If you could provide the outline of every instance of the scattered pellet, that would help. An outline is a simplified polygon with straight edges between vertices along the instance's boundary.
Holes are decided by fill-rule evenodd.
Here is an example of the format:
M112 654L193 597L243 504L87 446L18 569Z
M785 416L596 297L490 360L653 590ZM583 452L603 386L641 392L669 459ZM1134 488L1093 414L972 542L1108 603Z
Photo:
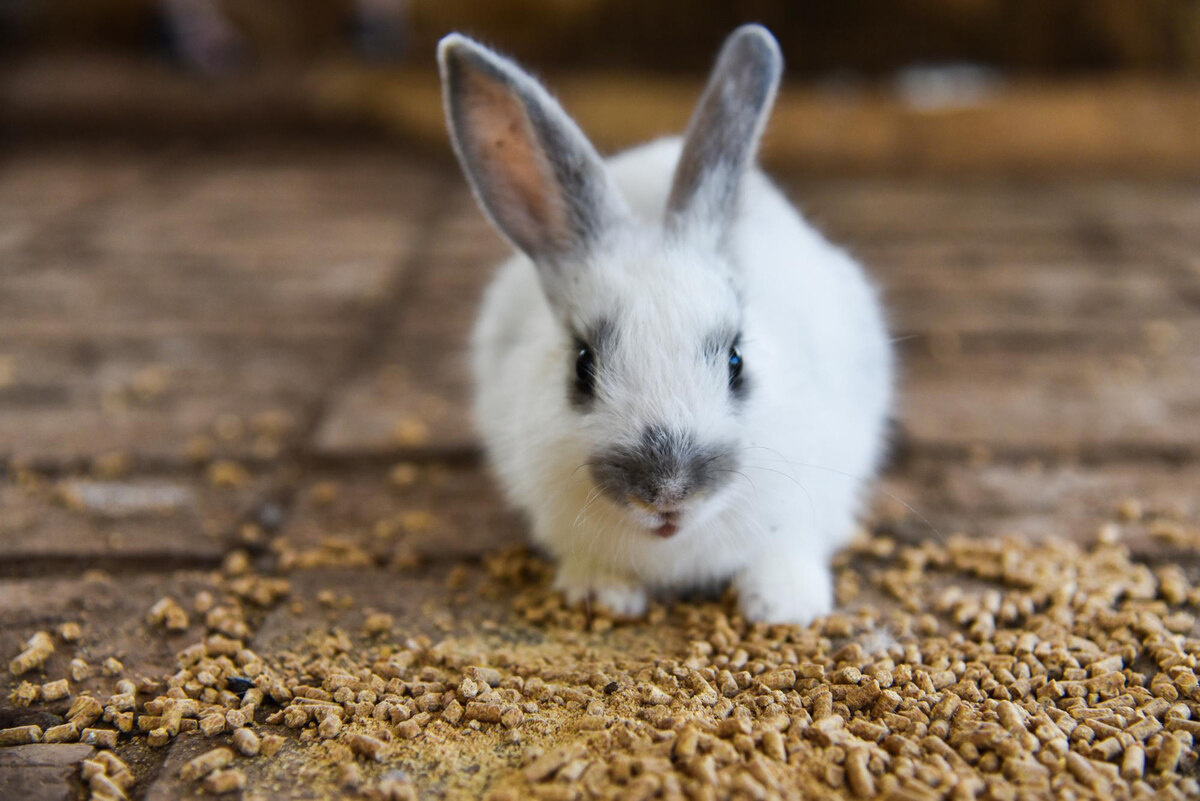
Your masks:
M1154 766L1155 770L1160 773L1169 773L1175 771L1178 763L1184 752L1185 746L1182 740L1174 735L1168 735L1163 737Z
M342 722L340 718L332 714L324 717L318 725L318 734L323 739L332 739L336 737L341 733L342 727Z
M68 671L70 679L78 683L83 681L90 677L92 672L91 668L86 661L80 658L75 658L70 661Z
M577 742L552 751L537 758L524 769L523 774L528 781L533 782L542 781L551 776L564 765L576 759L582 758L586 752L584 745Z
M1141 743L1133 743L1127 747L1124 753L1120 773L1121 777L1127 781L1134 782L1142 779L1144 773L1145 751Z
M514 705L506 705L501 709L500 721L503 726L509 729L513 729L518 727L524 722L524 714L520 708Z
M175 599L168 596L161 599L153 605L147 614L147 621L153 625L159 625L170 631L185 631L190 625L189 617L186 611Z
M208 737L213 737L225 730L226 726L225 716L219 713L214 712L201 717L199 721L199 727L202 733Z
M104 710L100 702L92 696L82 695L77 697L68 710L66 717L77 725L80 730L88 727L102 716Z
M379 612L370 614L364 619L363 628L363 633L368 636L377 636L385 634L390 631L394 623L394 619L392 615L386 613Z
M43 736L43 741L47 743L66 743L79 741L80 732L74 723L68 722L63 724L46 729Z
M4 729L0 729L0 747L22 745L41 742L42 730L38 725L26 725Z
M286 741L281 735L269 734L262 737L260 749L262 754L268 757L272 757L278 753Z
M762 675L760 679L764 685L770 689L777 690L791 689L796 683L796 672L790 669L781 669L767 672Z
M239 728L233 734L232 741L235 748L243 755L248 757L255 756L260 752L262 745L260 738L254 732L247 728Z
M464 675L473 679L481 685L496 687L501 684L502 677L499 671L491 667L477 666L470 666L464 669Z
M55 647L51 635L45 631L38 631L28 639L25 645L25 649L10 661L9 668L11 674L17 676L42 667L48 658L54 653Z
M196 757L184 764L180 770L180 777L186 781L194 781L214 771L225 767L232 763L234 756L233 751L224 747L218 747L210 750Z
M851 789L858 797L863 798L873 797L876 793L874 779L868 769L867 761L868 757L866 750L860 747L851 749L847 754L845 763L846 779Z
M66 678L46 683L41 686L41 694L42 700L50 702L60 700L69 696L70 690L68 682Z
M118 732L111 729L86 728L81 731L79 737L79 742L99 748L111 749L116 747L118 738Z
M502 708L500 704L494 703L484 703L476 701L470 701L465 708L465 715L468 720L476 720L489 723L499 723L501 720Z
M361 768L355 762L345 762L337 766L337 782L339 786L345 789L356 789L361 786L364 780Z
M206 791L216 794L221 794L239 791L245 788L246 780L244 773L237 769L220 769L212 772L205 777L203 784Z
M86 778L89 786L91 801L123 801L128 798L123 788L105 773L94 773Z
M60 625L57 632L61 640L66 643L75 643L82 637L82 628L80 624L71 620Z
M17 706L24 707L28 707L41 699L41 687L30 682L26 681L22 681L10 694L9 699Z
M382 740L365 734L353 733L345 738L346 743L354 753L377 762L382 762L386 756L387 746Z

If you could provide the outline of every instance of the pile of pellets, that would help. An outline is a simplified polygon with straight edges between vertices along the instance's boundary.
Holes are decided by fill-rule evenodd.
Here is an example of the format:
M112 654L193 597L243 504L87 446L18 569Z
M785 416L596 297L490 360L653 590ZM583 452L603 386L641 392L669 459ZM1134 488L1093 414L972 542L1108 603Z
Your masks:
M596 610L567 607L550 586L550 565L520 549L449 571L455 591L481 595L497 611L478 631L437 638L405 634L405 622L377 611L352 633L332 625L304 632L305 640L291 649L259 654L249 648L258 609L288 609L290 585L284 576L255 573L244 553L233 553L211 588L191 598L165 598L147 611L149 625L176 632L202 620L205 636L177 654L177 672L165 677L126 677L110 664L116 691L107 697L77 696L62 726L0 730L0 743L84 741L103 749L81 768L93 799L123 799L138 792L119 754L135 742L161 747L185 739L206 743L177 775L203 792L221 794L300 782L313 794L386 800L470 796L500 801L526 799L892 798L896 799L1183 798L1200 796L1195 739L1200 733L1195 614L1200 594L1179 567L1141 565L1110 530L1095 544L953 539L906 546L884 536L866 537L838 558L839 611L806 627L745 623L731 598L656 604L645 621L617 621ZM54 648L80 632L37 632L9 666L14 675L34 673ZM68 677L18 685L13 699L32 706L71 692Z

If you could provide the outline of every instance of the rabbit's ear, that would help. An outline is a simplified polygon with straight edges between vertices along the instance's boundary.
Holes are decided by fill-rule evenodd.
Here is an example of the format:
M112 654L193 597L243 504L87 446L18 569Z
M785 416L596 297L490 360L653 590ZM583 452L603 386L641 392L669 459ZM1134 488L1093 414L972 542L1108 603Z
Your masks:
M538 82L513 63L465 36L450 34L441 40L438 50L446 114L454 148L480 204L502 233L537 263L545 290L552 300L561 292L563 262L585 254L600 235L627 211L595 149L557 103Z
M711 231L721 238L736 215L742 179L753 160L759 140L775 96L782 70L782 58L775 38L760 25L745 25L734 31L723 45L706 88L689 124L667 205L667 225L697 232Z

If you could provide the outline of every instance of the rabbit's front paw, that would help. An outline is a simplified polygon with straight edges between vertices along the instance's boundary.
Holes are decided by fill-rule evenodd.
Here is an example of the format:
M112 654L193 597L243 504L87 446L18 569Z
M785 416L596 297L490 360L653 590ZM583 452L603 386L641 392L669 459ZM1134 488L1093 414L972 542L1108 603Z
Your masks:
M603 608L615 617L626 618L636 618L645 615L648 600L645 588L638 584L613 576L583 569L578 566L564 564L559 567L555 581L555 588L562 592L569 604L590 603Z
M808 624L814 619L830 612L833 606L833 588L831 571L823 560L806 559L798 555L773 554L760 556L758 560L742 570L735 578L739 609L745 618L752 622Z

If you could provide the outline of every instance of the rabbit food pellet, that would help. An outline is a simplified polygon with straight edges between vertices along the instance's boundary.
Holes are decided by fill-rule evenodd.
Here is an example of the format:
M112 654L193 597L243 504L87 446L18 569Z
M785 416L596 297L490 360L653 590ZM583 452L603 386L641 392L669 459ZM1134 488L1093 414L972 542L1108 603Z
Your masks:
M53 639L48 632L38 631L26 643L25 649L10 661L9 670L12 675L18 676L41 667L54 652L55 648Z
M234 753L229 748L215 748L204 753L187 762L180 770L180 775L184 780L193 781L197 780L211 772L228 766L234 759Z
M36 725L24 725L0 730L0 746L12 746L36 743L40 742L42 738L42 729Z

